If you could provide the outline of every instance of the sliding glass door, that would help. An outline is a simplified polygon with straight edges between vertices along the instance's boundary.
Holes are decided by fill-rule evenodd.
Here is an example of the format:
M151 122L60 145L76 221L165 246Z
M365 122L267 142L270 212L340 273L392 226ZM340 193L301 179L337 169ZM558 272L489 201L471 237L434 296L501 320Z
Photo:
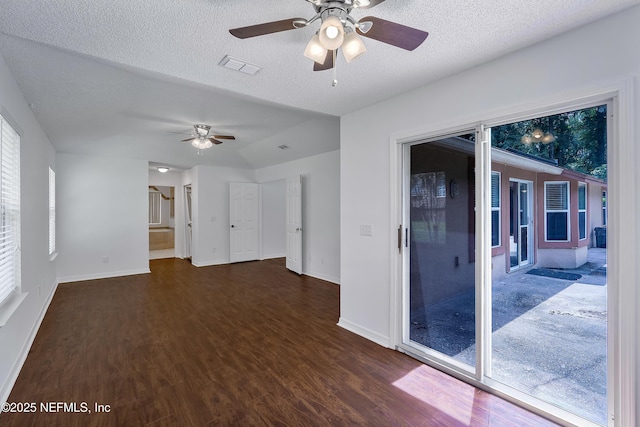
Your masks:
M468 381L495 390L529 407L578 424L606 426L608 417L608 312L606 229L602 211L602 193L607 191L607 104L602 104L521 121L476 129L403 144L403 239L402 350Z
M452 136L407 147L407 155L410 165L406 175L407 229L410 247L409 266L410 271L407 296L406 339L413 345L448 361L463 369L472 372L476 362L475 347L475 281L473 239L474 215L474 137L472 133L458 136Z

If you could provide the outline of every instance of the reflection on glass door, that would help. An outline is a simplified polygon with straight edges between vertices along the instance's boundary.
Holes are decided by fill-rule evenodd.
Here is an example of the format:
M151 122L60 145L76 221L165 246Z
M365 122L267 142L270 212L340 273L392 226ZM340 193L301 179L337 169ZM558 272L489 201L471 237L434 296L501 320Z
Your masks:
M511 270L533 263L532 254L533 233L531 232L533 215L532 212L533 201L532 194L532 182L527 182L514 180L510 180L510 238L509 242L510 264Z
M405 335L410 343L459 364L463 364L470 371L475 364L475 289L473 237L474 211L474 149L473 136L467 135L418 144L409 147L407 154L410 158L410 170L407 177L409 188L404 190L407 203L410 260L409 312L405 322Z

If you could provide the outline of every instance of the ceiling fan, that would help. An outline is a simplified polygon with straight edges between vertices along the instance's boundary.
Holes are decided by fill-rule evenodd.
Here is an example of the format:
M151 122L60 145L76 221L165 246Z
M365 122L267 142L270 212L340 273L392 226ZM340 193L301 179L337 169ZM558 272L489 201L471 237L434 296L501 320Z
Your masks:
M347 62L351 61L365 52L366 48L358 35L366 37L410 51L416 49L428 36L427 32L375 17L368 16L356 21L350 14L353 9L370 9L386 0L305 0L314 7L316 13L311 19L294 18L237 28L229 30L233 36L244 39L284 31L303 28L318 20L322 23L317 33L313 36L306 49L304 55L314 61L314 71L320 71L334 68L337 50L341 49Z
M190 135L190 137L182 140L181 142L191 142L191 145L199 150L206 149L211 147L215 144L221 144L224 142L220 140L235 140L235 136L225 135L213 135L209 136L211 126L203 124L194 124L195 133Z

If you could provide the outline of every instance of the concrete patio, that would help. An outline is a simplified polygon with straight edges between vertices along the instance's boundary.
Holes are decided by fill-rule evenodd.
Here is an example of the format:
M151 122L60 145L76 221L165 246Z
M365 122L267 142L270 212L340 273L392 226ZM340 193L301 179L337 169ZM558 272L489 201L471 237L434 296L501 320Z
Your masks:
M606 294L606 249L592 248L589 252L587 263L577 269L561 270L561 273L572 273L582 276L575 281L529 274L532 268L512 273L492 284L492 378L547 402L555 404L593 421L606 425L606 339L607 317ZM412 313L411 338L467 364L475 365L475 296L473 290Z

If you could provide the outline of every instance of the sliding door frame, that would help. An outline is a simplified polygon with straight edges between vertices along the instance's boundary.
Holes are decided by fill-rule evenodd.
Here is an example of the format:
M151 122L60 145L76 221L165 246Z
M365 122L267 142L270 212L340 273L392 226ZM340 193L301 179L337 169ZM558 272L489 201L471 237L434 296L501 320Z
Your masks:
M600 86L537 100L533 102L461 119L457 122L435 123L422 130L392 134L390 138L390 275L390 347L409 354L438 369L564 425L582 424L585 420L545 402L531 402L527 395L506 388L486 377L490 351L490 332L486 325L490 318L489 307L490 287L482 287L482 283L490 283L491 250L479 250L476 259L476 312L485 314L477 316L476 350L476 373L471 375L450 364L435 360L403 345L403 316L405 300L403 286L408 274L405 267L406 250L405 219L403 200L404 169L408 166L403 146L463 132L470 129L476 129L476 197L477 203L476 228L476 248L487 248L486 240L490 238L490 197L491 149L485 129L491 127L607 103L608 125L608 233L611 238L608 243L608 317L607 321L608 349L608 426L634 425L636 418L635 364L637 339L635 331L638 294L633 284L640 282L640 272L636 260L640 254L637 247L640 228L636 223L640 201L635 188L640 179L635 169L640 160L640 150L634 149L634 80L630 77Z

